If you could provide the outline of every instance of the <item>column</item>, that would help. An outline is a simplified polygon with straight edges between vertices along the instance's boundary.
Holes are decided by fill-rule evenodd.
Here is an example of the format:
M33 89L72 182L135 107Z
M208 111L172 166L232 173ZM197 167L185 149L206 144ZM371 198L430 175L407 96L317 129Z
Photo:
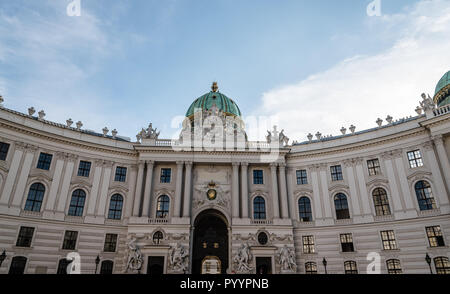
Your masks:
M143 217L147 217L151 216L151 212L152 192L152 182L154 166L154 162L152 161L146 161L147 170L146 171L145 184L144 189L143 200L142 215Z
M332 198L331 200L328 184L328 174L330 170L327 164L321 164L317 166L317 170L319 171L321 192L318 196L317 198L320 199L320 195L322 196L322 201L317 203L320 204L320 210L321 210L320 214L324 218L333 218L332 208L332 206L334 210L334 204ZM316 215L320 215L317 212ZM333 203L333 207L332 205L331 203Z
M279 173L280 192L281 210L281 215L283 219L289 218L289 214L287 200L286 176L286 171L285 173L286 165L286 164L283 163L278 165Z
M103 160L96 160L95 162L95 166L93 178L93 183L91 193L91 195L89 195L89 198L87 214L93 216L95 213L96 206L97 200L99 197L100 182L101 180L103 165Z
M138 170L136 182L136 188L134 198L133 212L133 216L139 216L140 214L141 195L142 193L143 174L144 170L144 162L139 162L138 166Z
M239 218L239 167L240 163L238 162L233 162L232 165L233 170L232 181L232 217L235 218Z
M241 204L242 212L241 217L244 218L248 218L249 216L248 211L249 213L248 204L248 164L247 162L243 162L242 164L241 162Z
M394 169L391 154L387 152L382 154L382 157L384 161L384 164L386 168L386 174L390 188L391 188L391 197L389 197L390 202L392 203L393 213L398 211L402 211L404 209L403 205L401 201L401 190L397 183L394 172Z
M192 176L192 169L193 163L191 162L185 162L186 167L185 178L184 198L183 209L183 217L190 217L191 192Z
M450 166L449 159L446 152L442 135L432 137L436 148L438 160L437 161L441 164L441 168L443 172L443 174L448 192L450 193Z
M15 145L15 149L14 153L5 182L3 190L3 192L0 199L0 203L3 204L7 205L8 204L15 181L20 164L24 151L24 144L20 144L16 143Z
M287 176L287 190L288 204L289 208L290 218L294 220L296 219L295 203L294 199L293 190L294 188L293 179L295 172L293 167L289 167L288 169Z
M107 201L108 199L108 191L110 183L113 164L113 162L107 161L106 160L103 164L103 174L100 192L99 195L100 195L97 210L96 208L97 214L97 215L102 216L106 215L105 214L106 208L108 205Z
M127 175L126 179L128 183L128 187L129 195L126 202L126 216L130 218L133 214L133 204L134 206L133 200L135 193L136 189L137 171L137 165L132 165L127 167Z
M428 160L429 166L432 172L434 183L438 193L434 193L435 197L439 198L439 203L441 206L450 204L449 203L449 199L447 195L447 192L445 188L445 184L439 168L439 164L438 163L431 143L426 143L424 146L424 150L427 158Z
M73 172L75 165L75 161L77 160L77 156L75 155L69 154L71 155L68 155L64 173L64 176L60 192L58 199L57 207L57 211L62 212L64 212L69 191L71 179L72 179ZM95 199L95 196L90 195L89 198L94 197Z
M280 218L279 217L279 208L278 189L278 185L276 169L277 169L277 164L275 163L271 163L270 166L271 170L272 190L273 212L273 215L274 219Z
M355 177L353 170L353 163L351 160L347 160L343 162L346 170L346 174L348 183L349 183L350 195L346 195L349 197L352 204L353 215L351 216L357 216L361 215L361 211L360 206L358 200L358 193L356 188L356 184Z
M363 164L362 160L358 160L356 167L356 174L359 186L360 194L362 199L361 200L362 204L363 214L368 215L372 215L371 209L370 206L370 202L373 201L371 197L369 197L367 189L366 182L364 177Z
M34 157L37 150L37 147L32 146L28 145L26 148L25 152L25 157L21 165L21 169L18 181L16 185L16 187L12 203L13 206L18 206L20 207L24 196L26 185L31 167L33 160Z
M323 218L322 213L322 206L320 186L320 166L318 165L314 165L310 167L311 183L313 189L312 202L312 207L314 215L315 220L321 219ZM328 188L324 193L328 198ZM331 217L331 212L330 210L330 216L328 217ZM325 181L326 179L326 174L325 176Z
M177 163L176 161L177 167L176 186L175 196L175 200L174 217L180 217L181 209L181 204L182 198L181 200L182 190L182 183L183 167L184 163L182 161L178 161Z
M56 162L54 176L50 188L48 200L46 204L46 210L51 211L55 210L55 205L58 189L60 185L62 173L64 165L66 155L62 152L58 152L56 155Z

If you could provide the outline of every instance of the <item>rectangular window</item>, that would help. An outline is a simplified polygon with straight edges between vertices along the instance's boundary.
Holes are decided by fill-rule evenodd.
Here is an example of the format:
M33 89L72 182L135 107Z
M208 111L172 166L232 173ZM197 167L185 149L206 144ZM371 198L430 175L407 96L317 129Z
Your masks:
M171 169L169 168L162 168L161 171L160 182L163 183L170 183L171 179Z
M52 159L52 155L50 154L44 153L40 153L40 154L37 166L38 169L49 170L50 168L51 163Z
M414 151L408 152L407 155L410 167L413 168L419 167L423 166L423 162L420 150L416 150Z
M340 165L336 165L338 166L331 166L331 175L332 181L339 181L343 180L342 169Z
M429 241L430 247L441 247L445 246L445 244L442 232L440 226L434 226L430 227L426 227L427 236Z
M19 232L18 239L17 238L16 246L21 247L30 247L31 245L32 240L34 232L34 228L32 227L21 227Z
M262 185L263 183L263 170L253 170L253 182L254 184L258 184Z
M0 160L6 160L7 155L9 150L10 144L4 143L0 143Z
M125 182L126 181L126 177L127 169L126 167L117 167L116 170L115 177L115 181L121 182Z
M118 235L116 234L106 234L104 248L104 252L114 252L116 251L116 247Z
M383 245L383 249L386 250L394 250L398 249L395 237L394 231L390 230L386 231L381 231L381 237Z
M89 177L91 166L91 162L85 161L80 161L78 172L78 176L87 177Z
M351 233L348 233L344 234L340 234L340 238L341 244L342 252L354 252L354 247Z
M67 250L75 250L76 246L77 236L78 236L78 232L74 231L66 231L64 237L64 239L62 249Z
M308 184L307 177L307 171L305 170L298 170L296 171L297 185L304 185Z
M368 160L367 163L369 175L372 176L376 175L381 174L381 171L379 161L378 159L374 159L372 160Z
M302 237L303 241L303 252L304 254L308 254L315 253L314 236L304 236Z

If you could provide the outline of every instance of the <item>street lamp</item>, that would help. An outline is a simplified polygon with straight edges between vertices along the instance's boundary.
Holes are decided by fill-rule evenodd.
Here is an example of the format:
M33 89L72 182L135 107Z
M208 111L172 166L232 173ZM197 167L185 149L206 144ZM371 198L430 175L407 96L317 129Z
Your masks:
M0 268L3 262L6 258L6 253L4 249L3 252L0 256Z
M327 274L327 260L324 258L326 257L324 257L322 262L325 269L325 274Z
M431 260L432 262L431 258L427 252L426 255L425 259L428 264L430 269L430 273L433 274L432 268L431 265Z
M97 271L99 263L100 263L100 259L99 255L98 255L95 260L96 267L95 272L96 275L97 273Z

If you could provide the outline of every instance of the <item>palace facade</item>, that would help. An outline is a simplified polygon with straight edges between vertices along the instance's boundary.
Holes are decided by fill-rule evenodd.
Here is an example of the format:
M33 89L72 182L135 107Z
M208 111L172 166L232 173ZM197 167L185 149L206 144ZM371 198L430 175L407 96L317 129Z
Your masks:
M139 132L134 142L104 128L102 134L83 129L82 122L61 124L45 120L45 112L30 108L26 114L0 106L0 249L4 252L0 273L137 273L145 274L198 273L326 273L330 274L361 273L374 270L383 273L450 273L450 162L450 71L438 83L433 97L424 95L414 117L395 120L391 117L379 121L373 129L355 132L355 128L343 129L340 136L328 137L308 135L308 141L291 144L283 132L271 131L264 142L252 142L247 139L241 113L235 101L222 94L214 83L210 92L196 99L188 109L179 140L160 139L158 131L151 126Z

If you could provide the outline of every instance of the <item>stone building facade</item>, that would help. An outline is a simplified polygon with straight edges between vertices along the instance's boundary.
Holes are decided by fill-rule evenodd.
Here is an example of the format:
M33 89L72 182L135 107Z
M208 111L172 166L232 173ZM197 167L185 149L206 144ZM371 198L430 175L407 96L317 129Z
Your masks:
M433 99L424 95L416 116L397 120L388 117L385 125L380 119L376 128L358 132L352 127L337 137L308 136L308 141L291 144L283 132L270 131L265 142L248 142L239 108L233 100L220 93L215 83L211 91L195 100L187 112L183 130L178 140L161 139L152 125L140 132L134 142L106 129L100 134L82 129L82 122L61 124L46 120L43 110L36 115L33 107L25 114L0 106L0 248L5 250L6 257L0 267L0 273L64 273L71 271L85 273L299 273L364 273L378 268L381 273L429 273L449 273L450 244L450 128L449 81L447 73L439 83ZM212 135L214 143L223 142L228 135L236 145L230 148L197 147L195 141ZM210 122L196 135L197 124L203 124L214 115L225 121L220 125ZM430 267L426 260L430 256Z

